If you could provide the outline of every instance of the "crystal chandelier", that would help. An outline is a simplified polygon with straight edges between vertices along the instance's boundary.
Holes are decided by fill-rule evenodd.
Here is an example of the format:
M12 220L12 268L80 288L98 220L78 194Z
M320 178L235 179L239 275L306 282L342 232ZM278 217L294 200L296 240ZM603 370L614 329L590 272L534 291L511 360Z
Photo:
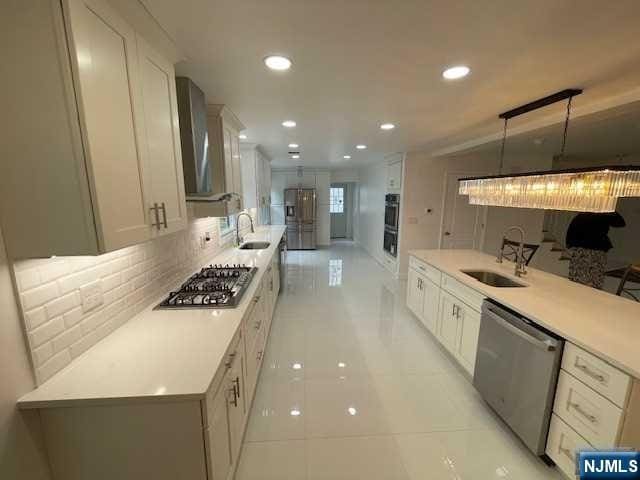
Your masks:
M618 197L640 196L640 166L603 166L598 167L536 172L513 175L500 175L459 179L459 191L460 195L468 195L470 204L480 205L589 212L600 213L615 211ZM581 90L565 90L501 114L500 118L504 119L504 127L500 158L500 174L502 170L508 120L513 117L568 98L562 146L560 157L564 155L569 122L572 97L581 93Z

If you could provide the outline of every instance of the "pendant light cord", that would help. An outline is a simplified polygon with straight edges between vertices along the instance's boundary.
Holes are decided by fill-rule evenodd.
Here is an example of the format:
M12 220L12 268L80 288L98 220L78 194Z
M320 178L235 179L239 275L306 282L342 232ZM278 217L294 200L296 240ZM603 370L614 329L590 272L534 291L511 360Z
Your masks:
M568 128L570 119L570 115L572 102L572 96L570 96L567 103L566 115L565 120L563 136L562 145L560 155L560 159L564 158L565 147L568 134Z
M499 166L499 174L502 174L503 172L504 156L506 140L508 119L506 117L504 120L503 135L500 153Z

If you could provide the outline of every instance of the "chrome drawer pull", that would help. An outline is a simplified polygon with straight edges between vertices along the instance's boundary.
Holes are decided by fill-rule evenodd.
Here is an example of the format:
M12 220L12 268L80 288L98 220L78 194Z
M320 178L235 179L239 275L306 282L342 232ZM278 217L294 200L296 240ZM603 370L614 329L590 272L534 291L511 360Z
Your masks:
M605 383L606 378L602 375L595 372L589 369L587 365L585 365L579 364L577 358L574 366L581 371L587 375L601 383Z
M581 404L573 403L569 403L569 406L573 408L574 410L585 418L592 423L597 423L597 417L585 411L580 405Z
M575 461L575 458L573 452L567 448L565 448L561 446L559 446L558 451L559 449L559 453L561 453L565 455L567 457L573 462Z

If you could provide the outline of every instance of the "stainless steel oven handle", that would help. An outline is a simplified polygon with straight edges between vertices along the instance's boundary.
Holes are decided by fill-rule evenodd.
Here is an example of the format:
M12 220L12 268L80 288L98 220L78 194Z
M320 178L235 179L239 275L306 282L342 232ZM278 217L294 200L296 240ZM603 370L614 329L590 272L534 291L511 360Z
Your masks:
M546 342L533 337L528 334L524 331L518 328L505 320L498 315L494 312L488 309L484 309L483 313L487 314L495 321L503 327L538 348L548 351L554 351L556 347Z

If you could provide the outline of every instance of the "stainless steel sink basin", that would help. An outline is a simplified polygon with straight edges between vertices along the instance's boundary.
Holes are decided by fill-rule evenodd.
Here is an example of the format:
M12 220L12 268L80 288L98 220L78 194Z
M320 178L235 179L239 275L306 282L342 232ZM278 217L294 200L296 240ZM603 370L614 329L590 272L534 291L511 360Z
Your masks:
M255 241L253 242L247 242L242 244L239 248L239 249L244 250L256 250L265 249L269 247L271 242L267 242Z
M495 272L479 270L460 270L464 273L487 285L495 287L526 287L526 285L515 281L507 277Z

